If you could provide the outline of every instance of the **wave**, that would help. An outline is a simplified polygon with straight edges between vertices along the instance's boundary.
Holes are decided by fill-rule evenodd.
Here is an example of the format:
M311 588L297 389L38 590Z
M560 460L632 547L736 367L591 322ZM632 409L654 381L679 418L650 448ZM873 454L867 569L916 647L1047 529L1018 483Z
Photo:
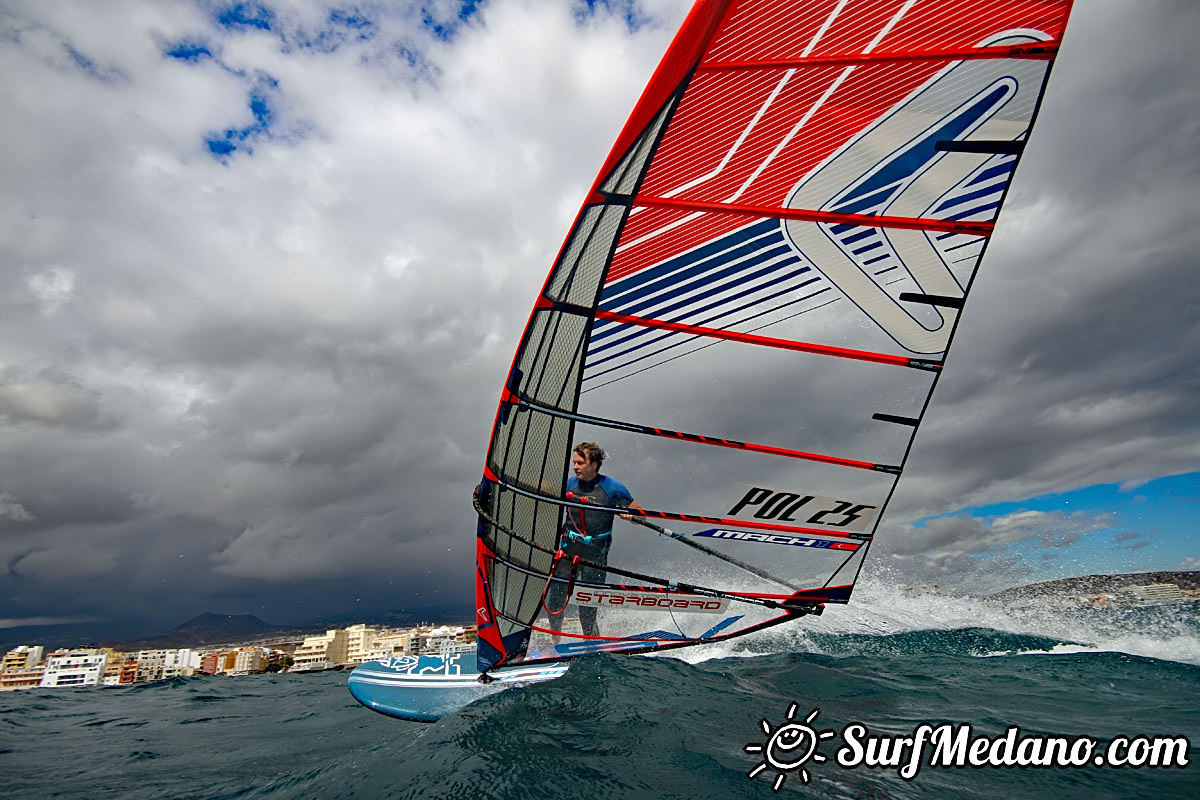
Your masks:
M669 653L692 664L723 657L741 657L794 652L877 655L913 653L932 648L941 652L975 656L1061 654L1068 652L1111 652L1200 666L1200 601L1141 607L1105 608L1015 605L933 591L911 591L887 583L867 582L860 584L850 605L828 605L824 614L734 641Z

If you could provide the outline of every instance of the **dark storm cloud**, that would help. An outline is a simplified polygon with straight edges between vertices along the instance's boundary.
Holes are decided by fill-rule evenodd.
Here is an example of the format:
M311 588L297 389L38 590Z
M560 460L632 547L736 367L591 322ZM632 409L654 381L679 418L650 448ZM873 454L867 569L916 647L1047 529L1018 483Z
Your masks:
M1200 383L1194 364L1200 348L1200 284L1194 278L1200 240L1194 213L1200 166L1200 96L1195 49L1187 45L1185 29L1200 22L1200 8L1184 3L1140 4L1135 14L1125 3L1087 3L1076 8L1033 140L1018 170L1005 215L992 242L939 389L918 439L909 473L897 498L897 513L911 517L998 499L1013 499L1096 483L1131 480L1192 470L1198 462Z
M474 521L468 494L479 475L497 392L534 294L586 186L679 17L679 2L650 3L637 39L623 17L600 11L579 20L562 4L493 3L484 17L444 2L421 14L379 6L351 18L320 3L261 4L250 21L223 17L206 4L165 6L132 2L98 15L91 4L8 3L0 12L1 122L0 265L8 288L0 297L0 600L9 627L23 618L180 620L207 609L284 621L380 609L469 613ZM610 53L631 45L639 49L615 63Z
M258 613L271 622L391 608L468 607L474 520L467 496L480 471L498 391L533 298L594 173L685 10L682 1L666 0L577 16L569 4L492 2L465 16L439 3L426 20L403 9L338 18L323 3L261 4L263 25L219 20L209 4L175 4L5 3L0 17L0 170L0 275L0 604L6 617L184 619L203 610ZM894 509L897 524L989 498L1015 498L1107 480L1134 480L1190 467L1197 462L1196 292L1197 52L1187 39L1200 23L1191 3L1079 3L1044 111ZM949 517L905 530L888 557L917 577L961 575L1008 544L1083 533L1062 520L1040 520L1050 528ZM725 419L715 434L795 444L793 422L773 404L749 421L732 386L716 387L699 403ZM650 464L638 495L659 493L653 475L695 466L695 496L723 489L728 479L682 459ZM639 449L617 451L631 465Z

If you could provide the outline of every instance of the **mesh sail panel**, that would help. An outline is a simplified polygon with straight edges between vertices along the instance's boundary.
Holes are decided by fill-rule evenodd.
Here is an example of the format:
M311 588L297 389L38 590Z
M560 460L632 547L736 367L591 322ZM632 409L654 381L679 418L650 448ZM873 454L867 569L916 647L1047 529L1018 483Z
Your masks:
M620 195L629 195L634 191L645 169L646 164L672 109L671 104L663 109L650 127L601 187L602 191Z

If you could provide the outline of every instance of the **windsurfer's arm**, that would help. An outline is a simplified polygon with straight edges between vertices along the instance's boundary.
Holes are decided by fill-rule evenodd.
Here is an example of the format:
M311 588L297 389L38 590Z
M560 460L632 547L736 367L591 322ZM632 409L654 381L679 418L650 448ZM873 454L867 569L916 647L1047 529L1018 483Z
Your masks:
M634 509L640 512L644 512L644 509L635 501L631 500L627 507ZM632 521L634 515L630 514L623 514L619 516L624 520L628 521Z

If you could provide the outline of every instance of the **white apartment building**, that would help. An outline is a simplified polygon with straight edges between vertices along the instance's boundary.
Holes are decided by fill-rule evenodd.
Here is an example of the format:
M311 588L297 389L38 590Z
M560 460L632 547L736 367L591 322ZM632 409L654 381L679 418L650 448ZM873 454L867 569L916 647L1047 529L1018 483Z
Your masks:
M441 626L428 631L421 631L420 636L420 653L439 654L445 654L457 652L468 652L475 649L474 640L466 641L466 629L462 627Z
M364 624L356 624L345 629L347 636L347 664L360 664L370 659L374 647L377 633L376 629L368 627Z
M135 681L139 682L159 680L163 677L163 672L168 651L164 650L142 650L137 653L137 659L138 667Z
M191 676L199 670L202 656L199 652L189 649L160 651L164 654L162 658L161 678L168 678L182 676Z
M71 652L65 655L49 657L40 683L40 687L74 687L99 685L107 663L107 655L89 650Z
M419 644L419 639L412 630L401 630L377 634L371 652L366 660L385 660L397 655L408 655L417 653L416 648Z

